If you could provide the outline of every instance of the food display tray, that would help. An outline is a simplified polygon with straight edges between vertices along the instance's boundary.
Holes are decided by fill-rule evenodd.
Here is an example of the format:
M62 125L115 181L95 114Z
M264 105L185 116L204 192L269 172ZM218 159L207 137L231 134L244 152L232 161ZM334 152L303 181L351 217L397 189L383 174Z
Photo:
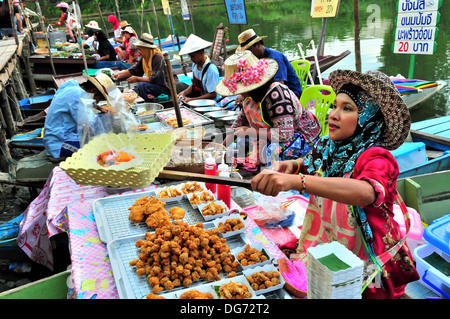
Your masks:
M151 232L155 230L146 225L144 221L137 223L132 222L128 218L130 211L127 209L132 206L137 199L144 196L156 196L155 190L133 194L112 196L98 199L93 203L93 211L96 221L100 239L105 243L109 243L113 240L130 236L140 235L146 232ZM206 223L199 210L193 208L188 199L183 197L181 200L174 202L167 202L164 207L167 211L173 207L178 207L183 208L186 212L185 217L182 219L189 224L194 225L200 222Z
M202 125L213 124L214 120L200 113L183 106L180 106L180 112L183 118L189 119L190 123L183 126L188 127L192 127ZM176 117L175 108L169 108L155 112L155 116L159 118L163 122L168 119Z
M122 299L145 299L148 294L151 293L151 288L145 275L141 276L137 276L135 267L129 266L129 262L138 257L139 248L134 245L140 239L145 239L145 234L140 235L117 239L107 244L107 248L119 297ZM227 239L227 244L231 249L243 246L251 241L245 236L236 236ZM208 281L202 279L195 282L189 287L193 288L200 285L206 284ZM187 288L185 287L176 287L169 292L174 292ZM206 230L214 227L212 223L204 224ZM242 274L242 268L235 272L238 274ZM222 278L226 279L226 274L221 273ZM164 291L161 293L168 293L169 291Z

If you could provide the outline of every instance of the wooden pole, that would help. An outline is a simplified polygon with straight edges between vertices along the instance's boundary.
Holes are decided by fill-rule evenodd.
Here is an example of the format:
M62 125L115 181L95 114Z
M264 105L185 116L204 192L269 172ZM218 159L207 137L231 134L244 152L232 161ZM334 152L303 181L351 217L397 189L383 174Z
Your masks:
M6 130L8 134L7 138L8 137L12 137L15 133L17 129L10 106L8 99L7 89L3 89L0 93L1 99L0 97L1 102L0 105L4 119L6 123Z
M115 0L115 4L118 16L119 21L123 20L121 19L119 5L118 0Z
M157 16L155 7L154 2L155 1L151 0L152 4L152 9L154 14L156 27L157 27L157 31L159 46L160 50L162 51L161 37L160 34L159 29Z
M174 81L172 68L169 55L168 52L164 52L164 57L166 68L166 74L168 79L170 92L171 92L172 101L177 119L178 127L183 127L182 117L180 107L178 101L176 88L175 81Z
M107 30L107 26L103 17L101 9L98 3L98 1L95 1L97 9L99 13L99 15L102 21L103 26L105 30L105 32L108 38L109 38L109 34Z
M6 86L7 94L9 97L11 103L10 104L11 114L12 112L13 117L16 122L22 122L23 120L22 114L19 107L17 98L13 89L12 86Z
M21 56L24 66L31 92L32 97L33 96L37 94L36 86L33 73L32 74L31 66L29 61L30 51L30 44L28 41L24 46L23 50L24 54Z
M47 45L49 52L50 63L52 68L53 74L55 76L57 75L56 72L53 61L53 57L51 51L51 47L47 29L45 27L41 10L38 0L35 0L36 8L38 12L37 12L39 16L39 20L40 26L44 34L45 34Z
M191 22L193 31L192 33L195 34L194 20L193 17L192 12L192 8L190 0L186 0L188 1L188 6L190 17ZM189 34L186 34L186 38L188 35Z
M360 39L360 31L359 10L359 5L358 0L353 0L354 14L354 25L355 57L355 70L359 72L361 72L361 60Z
M13 7L12 0L8 0L9 9L10 13L11 24L13 33L15 40L17 46L19 46L19 44L17 32L17 27L14 18L14 12Z

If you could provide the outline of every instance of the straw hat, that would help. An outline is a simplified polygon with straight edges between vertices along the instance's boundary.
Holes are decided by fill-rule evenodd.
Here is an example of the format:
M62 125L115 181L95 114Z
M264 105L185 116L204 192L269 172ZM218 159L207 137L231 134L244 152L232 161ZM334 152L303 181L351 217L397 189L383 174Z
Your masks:
M198 51L202 49L209 48L212 44L212 42L207 41L193 34L191 34L188 38L183 46L179 52L179 56L192 53Z
M249 49L244 51L238 52L231 56L224 62L225 72L224 78L217 84L215 89L216 93L222 96L231 96L252 91L263 85L275 75L278 69L278 65L276 61L270 58L266 58L259 60Z
M115 89L116 87L114 83L110 77L104 73L100 73L94 77L84 74L83 75L86 79L93 83L107 101L109 101L109 97L108 92L109 92Z
M154 39L152 35L148 33L143 33L141 36L141 37L135 44L136 47L155 48L157 48L157 45L154 44Z
M258 36L253 29L249 29L239 34L238 39L240 46L236 49L236 53L241 51L246 50L256 43L267 37L268 36Z
M69 5L65 2L61 2L57 4L56 7L61 8L69 8Z
M127 26L121 30L122 34L124 32L126 32L133 35L135 33L134 29L130 26L129 25Z
M386 74L378 71L369 71L362 73L351 70L336 70L331 73L329 77L330 84L336 93L344 84L351 83L363 89L377 102L384 117L385 125L383 135L382 146L389 150L396 150L406 139L410 130L411 120L409 111L399 92L394 84Z
M90 22L86 25L85 26L85 27L97 30L101 30L101 29L98 24L97 22L92 20L93 21L88 21Z
M123 29L128 26L130 26L128 22L125 20L123 21L121 21L120 24L121 29Z

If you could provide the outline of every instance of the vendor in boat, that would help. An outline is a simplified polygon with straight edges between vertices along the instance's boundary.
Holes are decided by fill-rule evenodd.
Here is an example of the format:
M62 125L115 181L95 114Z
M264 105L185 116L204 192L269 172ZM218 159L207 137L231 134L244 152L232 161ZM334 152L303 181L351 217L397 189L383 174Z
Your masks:
M80 84L73 79L64 83L57 91L49 107L44 126L44 135L43 139L46 153L50 158L57 159L62 159L69 156L80 148L80 142L78 132L78 121L80 109L85 115L83 101L87 102L90 101L97 103L108 98L108 94L106 90L114 84L111 78L103 73L101 73L95 77L88 77L88 80ZM101 113L107 113L108 109L95 105Z
M153 36L147 33L143 33L139 41L135 44L142 58L132 67L126 70L116 73L113 77L118 80L125 79L130 83L140 83L134 90L147 102L153 102L155 98L162 94L170 95L170 91L166 75L164 58L162 53L154 43Z
M256 168L260 160L258 156L267 156L268 161L275 157L284 160L302 157L310 151L319 137L321 130L320 124L316 116L305 108L301 106L297 97L286 85L274 80L278 66L276 61L270 58L258 59L248 50L238 52L227 59L224 64L225 68L225 77L216 85L216 92L222 96L242 95L244 99L242 104L242 108L231 128L235 134L228 134L223 144L229 146L237 138L246 138L245 145L238 144L238 162L245 156L243 163L251 168ZM267 152L262 151L267 144ZM242 152L244 146L249 151Z
M94 41L98 43L96 47L94 44L94 49L97 55L98 59L97 63L92 67L96 69L116 67L120 69L127 69L127 67L122 61L118 61L115 49L113 47L109 41L105 33L101 30L94 30Z
M121 32L123 36L123 43L117 47L117 53L121 60L128 63L133 63L137 62L139 56L138 51L135 45L139 40L138 39L133 28L130 26L126 26Z
M291 91L299 98L301 97L302 91L301 85L298 77L294 69L287 58L283 53L276 50L265 47L263 40L268 36L258 36L252 28L240 33L238 37L239 45L235 52L246 50L250 50L258 59L267 58L274 59L278 64L278 70L274 77L274 80L288 86Z
M178 98L183 102L186 102L197 99L207 99L216 100L219 98L214 89L219 81L219 72L216 66L211 62L209 58L205 53L205 49L210 47L212 43L204 40L193 34L191 34L186 41L179 53L180 56L188 54L193 63L192 66L193 79L191 85L184 89L178 94Z
M101 29L96 21L92 20L86 25L85 26L87 29L87 34L83 36L83 43L84 47L91 50L95 50L96 47L98 47L98 42L94 40L94 32Z
M266 195L276 196L281 191L294 190L309 194L309 203L304 220L296 252L290 255L291 259L306 261L307 248L337 240L365 262L364 283L372 282L373 275L379 275L375 279L375 284L367 287L363 293L363 298L377 298L392 299L401 297L405 291L406 284L419 279L410 250L401 235L399 224L394 220L393 205L396 200L402 209L408 227L409 224L406 207L399 197L396 189L399 172L398 164L390 152L402 145L409 133L411 120L408 109L394 85L387 75L378 71L370 71L363 73L350 70L338 70L331 73L329 77L330 84L336 93L336 100L329 115L329 135L322 137L311 152L303 159L278 162L278 171L265 170L252 179L252 189Z
M60 2L55 6L61 10L61 15L58 21L56 22L56 26L60 26L65 25L72 42L76 43L76 39L73 33L70 21L69 22L70 16L69 18L70 9L69 5L65 2Z

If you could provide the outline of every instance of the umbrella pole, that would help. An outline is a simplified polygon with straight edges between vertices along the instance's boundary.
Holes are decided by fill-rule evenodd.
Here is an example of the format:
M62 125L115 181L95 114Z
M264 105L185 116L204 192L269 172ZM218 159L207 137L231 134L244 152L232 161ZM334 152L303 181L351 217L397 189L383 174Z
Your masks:
M56 72L53 61L53 57L52 55L50 42L48 34L48 30L45 27L41 10L38 0L35 1L35 2L39 17L39 21L41 28L45 35L48 48L49 52L50 63L52 68L53 74L55 76L57 75Z
M318 73L319 81L321 85L323 84L321 76L320 68L318 60L317 54L314 43L314 40L311 40L310 44L312 45L313 53L314 53L314 57L316 65L316 68Z

